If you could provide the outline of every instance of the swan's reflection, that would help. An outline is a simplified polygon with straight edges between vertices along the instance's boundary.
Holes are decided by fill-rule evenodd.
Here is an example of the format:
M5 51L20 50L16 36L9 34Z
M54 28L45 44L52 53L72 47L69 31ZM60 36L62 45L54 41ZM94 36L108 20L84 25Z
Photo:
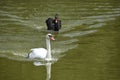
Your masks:
M46 65L47 75L46 80L50 80L51 76L51 64L53 63L46 63Z
M51 76L51 68L52 62L43 62L45 63L39 62L34 62L33 64L36 66L45 66L46 68L47 73L46 76L46 80L50 80Z

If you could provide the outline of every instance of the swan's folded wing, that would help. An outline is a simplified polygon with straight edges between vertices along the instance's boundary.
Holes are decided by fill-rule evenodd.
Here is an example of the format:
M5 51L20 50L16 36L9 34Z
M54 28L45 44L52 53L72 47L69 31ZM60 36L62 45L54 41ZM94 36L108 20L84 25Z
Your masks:
M43 48L33 48L35 49L31 49L30 57L31 56L33 58L45 58L47 54L47 50Z

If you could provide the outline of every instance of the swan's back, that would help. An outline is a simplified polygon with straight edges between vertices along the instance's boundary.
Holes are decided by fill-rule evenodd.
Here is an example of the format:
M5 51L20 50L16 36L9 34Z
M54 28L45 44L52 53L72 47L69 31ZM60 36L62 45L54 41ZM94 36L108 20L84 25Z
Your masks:
M43 48L33 48L35 49L31 49L31 53L29 54L29 58L33 59L36 58L42 58L42 59L46 58L47 52L47 50Z

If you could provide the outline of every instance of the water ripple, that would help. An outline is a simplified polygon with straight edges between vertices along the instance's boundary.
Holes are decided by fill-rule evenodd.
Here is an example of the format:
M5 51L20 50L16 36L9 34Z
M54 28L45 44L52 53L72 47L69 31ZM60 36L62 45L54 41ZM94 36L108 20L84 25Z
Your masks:
M75 31L70 33L64 34L64 36L68 37L72 37L70 38L75 37L76 37L85 35L93 33L97 31L98 30L91 30L87 31Z

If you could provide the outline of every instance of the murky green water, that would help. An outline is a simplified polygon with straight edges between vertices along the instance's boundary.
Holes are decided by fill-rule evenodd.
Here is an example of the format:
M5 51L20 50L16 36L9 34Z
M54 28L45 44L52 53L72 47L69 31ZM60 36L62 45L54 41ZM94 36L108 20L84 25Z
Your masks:
M0 80L119 80L120 68L120 63L119 65L120 59L120 37L119 39L120 33L120 1L118 0L61 0L28 0L2 0L0 3ZM38 66L33 65L34 60L30 60L26 58L26 57L29 52L31 48L42 47L46 47L45 44L46 27L45 20L49 17L53 17L55 13L59 13L59 17L62 21L62 28L58 34L52 33L55 35L56 41L51 42L52 48L52 55L55 60L49 62L38 60L42 63Z

